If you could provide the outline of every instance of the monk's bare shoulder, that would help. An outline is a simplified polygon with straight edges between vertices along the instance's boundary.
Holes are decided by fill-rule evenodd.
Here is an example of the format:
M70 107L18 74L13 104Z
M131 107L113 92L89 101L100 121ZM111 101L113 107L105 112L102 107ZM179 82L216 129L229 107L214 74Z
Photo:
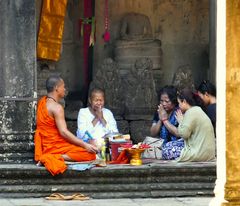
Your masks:
M64 114L64 110L61 104L57 103L55 103L53 110L54 115L63 115Z
M47 108L50 115L54 117L64 115L64 111L62 105L58 103L54 102L50 102L52 103L47 104Z

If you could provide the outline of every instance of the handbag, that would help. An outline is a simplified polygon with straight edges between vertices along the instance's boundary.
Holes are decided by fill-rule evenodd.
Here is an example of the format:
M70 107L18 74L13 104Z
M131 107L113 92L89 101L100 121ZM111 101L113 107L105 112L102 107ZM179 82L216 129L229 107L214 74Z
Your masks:
M143 143L146 144L147 144L151 147L147 149L142 153L142 158L160 159L162 159L162 149L163 139L159 138L156 138L148 136L144 139Z

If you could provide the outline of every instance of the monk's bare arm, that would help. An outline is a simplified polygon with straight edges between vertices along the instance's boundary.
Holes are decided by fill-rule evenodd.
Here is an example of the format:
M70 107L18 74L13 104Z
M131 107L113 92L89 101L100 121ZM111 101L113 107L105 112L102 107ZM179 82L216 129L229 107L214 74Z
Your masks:
M56 105L52 112L54 116L56 124L58 128L59 132L63 138L64 138L69 142L72 144L79 146L84 148L90 152L95 153L97 152L97 148L96 147L85 142L79 139L67 129L67 126L64 115L64 111L61 105Z

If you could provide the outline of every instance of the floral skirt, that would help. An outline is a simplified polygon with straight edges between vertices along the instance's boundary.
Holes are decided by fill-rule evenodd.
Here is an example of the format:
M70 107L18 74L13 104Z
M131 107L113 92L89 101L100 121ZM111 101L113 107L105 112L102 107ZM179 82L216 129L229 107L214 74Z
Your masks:
M165 143L167 144L162 145L162 159L167 160L174 160L180 156L181 152L184 147L184 140L182 139L180 139L176 141L172 141Z

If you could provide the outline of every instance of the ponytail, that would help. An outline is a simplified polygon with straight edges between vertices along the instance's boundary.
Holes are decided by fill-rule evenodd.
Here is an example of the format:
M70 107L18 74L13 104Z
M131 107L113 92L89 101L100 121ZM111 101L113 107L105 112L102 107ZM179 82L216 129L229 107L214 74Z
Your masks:
M205 110L204 105L202 100L197 93L192 91L191 89L187 88L184 89L179 92L178 93L177 97L179 97L177 98L183 101L184 99L189 105L194 106L199 106L204 110Z

